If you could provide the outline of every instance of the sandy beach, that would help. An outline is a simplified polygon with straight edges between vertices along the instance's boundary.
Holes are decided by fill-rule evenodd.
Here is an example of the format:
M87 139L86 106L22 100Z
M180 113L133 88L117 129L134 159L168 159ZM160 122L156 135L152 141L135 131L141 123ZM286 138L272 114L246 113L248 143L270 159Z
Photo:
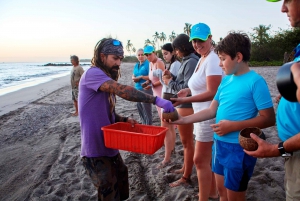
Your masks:
M89 178L86 174L80 160L80 129L78 117L70 116L74 109L71 95L68 76L35 87L31 87L15 92L0 97L0 151L1 155L0 162L0 200L10 201L17 200L31 200L35 201L46 200L97 200L97 193ZM191 177L192 182L188 185L171 188L167 184L182 177L168 171L181 167L183 160L183 147L177 133L176 144L176 154L172 156L172 164L162 169L156 169L157 164L163 159L158 156L165 151L163 147L152 155L146 155L122 151L122 156L129 170L130 196L128 200L135 201L171 201L175 200L182 201L198 200L194 197L198 192L197 178L195 168ZM284 158L278 158L258 159L253 176L249 184L247 194L247 201L263 201L267 200L278 201L286 200L283 184L284 180ZM273 99L278 94L275 82L278 67L257 67L252 68L266 79ZM138 114L135 103L118 98L116 109L117 113L127 116L133 115L138 120ZM121 83L133 86L131 78L133 68L133 64L123 63L121 67L122 72ZM264 130L268 141L274 143L279 142L276 126ZM160 122L155 107L153 107L154 119L154 124L159 126ZM277 109L277 105L273 100L275 110Z

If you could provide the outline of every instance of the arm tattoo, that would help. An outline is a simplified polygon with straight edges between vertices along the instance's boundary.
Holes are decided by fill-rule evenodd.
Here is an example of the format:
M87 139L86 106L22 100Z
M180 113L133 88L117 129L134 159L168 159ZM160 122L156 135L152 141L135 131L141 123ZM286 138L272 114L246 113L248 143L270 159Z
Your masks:
M120 84L113 80L108 80L110 81L105 82L101 85L99 89L102 91L110 93L113 93L122 98L126 100L136 102L155 103L155 97L142 92L130 86Z

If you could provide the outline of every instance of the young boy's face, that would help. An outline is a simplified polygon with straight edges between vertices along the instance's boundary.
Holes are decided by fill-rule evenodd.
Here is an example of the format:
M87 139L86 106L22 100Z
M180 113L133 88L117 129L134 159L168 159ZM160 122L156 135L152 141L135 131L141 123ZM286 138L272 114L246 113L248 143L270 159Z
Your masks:
M219 52L218 57L219 55L220 60L220 64L219 64L221 68L222 68L226 75L229 75L236 74L238 70L238 64L236 60L237 60L236 57L232 60L230 56L222 52Z

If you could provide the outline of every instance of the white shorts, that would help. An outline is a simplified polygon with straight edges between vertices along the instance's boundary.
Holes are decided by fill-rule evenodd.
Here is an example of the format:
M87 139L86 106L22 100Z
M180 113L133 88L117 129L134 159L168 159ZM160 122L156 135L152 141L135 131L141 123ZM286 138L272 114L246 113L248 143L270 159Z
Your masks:
M215 124L215 118L206 121L194 123L194 131L195 139L196 141L205 142L209 142L213 141L213 136L214 132L212 128L210 126L211 124Z

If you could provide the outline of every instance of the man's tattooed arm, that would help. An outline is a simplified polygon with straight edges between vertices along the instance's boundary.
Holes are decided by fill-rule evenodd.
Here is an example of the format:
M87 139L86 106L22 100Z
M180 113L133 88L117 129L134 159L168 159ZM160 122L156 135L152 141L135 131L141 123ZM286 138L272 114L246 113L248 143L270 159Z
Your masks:
M102 91L116 94L118 96L126 100L136 102L155 103L156 97L149 95L138 90L130 86L120 84L113 80L109 80L109 81L103 83L99 88L100 91Z

